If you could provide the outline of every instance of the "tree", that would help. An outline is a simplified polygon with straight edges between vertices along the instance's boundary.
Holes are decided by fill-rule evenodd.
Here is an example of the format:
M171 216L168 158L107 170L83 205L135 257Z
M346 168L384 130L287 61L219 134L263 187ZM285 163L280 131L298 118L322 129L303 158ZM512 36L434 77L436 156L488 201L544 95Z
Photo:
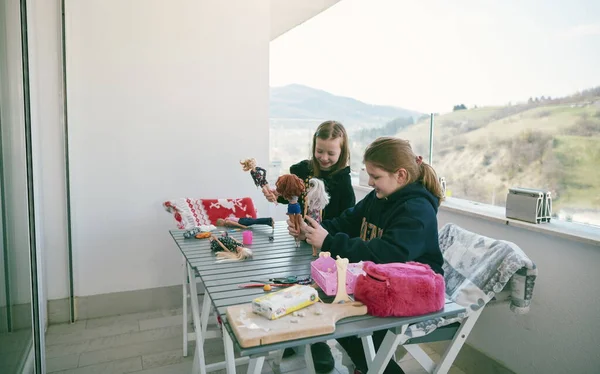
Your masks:
M459 104L461 105L456 105L453 107L453 111L464 110L468 109L467 108L464 104Z

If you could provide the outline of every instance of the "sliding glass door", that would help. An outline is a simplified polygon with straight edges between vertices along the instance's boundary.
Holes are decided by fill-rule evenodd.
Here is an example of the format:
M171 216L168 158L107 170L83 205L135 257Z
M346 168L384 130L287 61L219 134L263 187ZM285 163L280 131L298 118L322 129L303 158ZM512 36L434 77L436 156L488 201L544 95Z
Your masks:
M22 26L26 23L22 17L25 2L17 0L0 0L0 262L0 373L42 372L40 362L40 338L37 296L37 277L35 251L35 235L33 214L31 148L31 124L29 116L29 95L28 70L27 47L27 38Z

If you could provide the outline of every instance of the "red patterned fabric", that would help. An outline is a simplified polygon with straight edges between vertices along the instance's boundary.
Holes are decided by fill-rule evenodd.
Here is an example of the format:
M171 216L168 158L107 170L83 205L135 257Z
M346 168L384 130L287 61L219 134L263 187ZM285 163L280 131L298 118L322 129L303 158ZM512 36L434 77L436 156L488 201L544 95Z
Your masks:
M245 197L237 199L205 199L183 198L167 201L163 203L164 208L173 215L177 223L178 229L190 229L197 226L215 224L218 218L229 218L233 217L242 218L257 218L257 213L251 197Z

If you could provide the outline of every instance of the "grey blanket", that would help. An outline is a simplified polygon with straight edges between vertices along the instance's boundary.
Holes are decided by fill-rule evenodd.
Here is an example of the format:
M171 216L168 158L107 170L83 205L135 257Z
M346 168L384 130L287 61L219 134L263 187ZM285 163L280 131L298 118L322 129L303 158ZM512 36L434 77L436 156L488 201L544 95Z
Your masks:
M405 340L425 335L440 327L460 320L483 307L501 291L508 289L511 295L509 306L512 311L519 314L528 313L531 301L537 272L536 264L515 244L507 241L497 240L467 231L452 223L445 225L439 232L440 247L443 253L446 288L446 296L453 301L467 309L466 314L453 318L439 318L409 326L406 332Z

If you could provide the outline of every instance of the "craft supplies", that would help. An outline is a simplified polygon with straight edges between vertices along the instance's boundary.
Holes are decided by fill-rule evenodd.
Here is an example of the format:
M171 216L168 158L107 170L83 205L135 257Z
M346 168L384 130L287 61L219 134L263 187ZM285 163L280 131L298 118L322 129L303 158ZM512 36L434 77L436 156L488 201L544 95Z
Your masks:
M269 319L273 320L286 315L315 303L319 300L317 291L312 287L304 285L296 285L276 292L271 293L257 298L252 301L252 309L254 313L261 315Z
M213 225L200 225L202 226L197 226L189 229L184 232L183 235L185 239L188 239L193 238L199 233L203 232L207 232L215 230L217 228Z
M242 241L244 245L251 245L253 240L253 232L251 231L244 231L242 234L243 241L242 239Z
M195 238L200 239L210 238L212 235L212 233L210 232L201 232L197 234L196 233Z
M331 296L336 295L337 291L337 274L336 261L332 258L326 255L328 252L322 252L320 253L325 256L320 257L311 263L311 276L315 282L323 291L326 295ZM366 273L363 270L363 262L348 264L346 275L346 292L353 295L357 279L361 275Z

